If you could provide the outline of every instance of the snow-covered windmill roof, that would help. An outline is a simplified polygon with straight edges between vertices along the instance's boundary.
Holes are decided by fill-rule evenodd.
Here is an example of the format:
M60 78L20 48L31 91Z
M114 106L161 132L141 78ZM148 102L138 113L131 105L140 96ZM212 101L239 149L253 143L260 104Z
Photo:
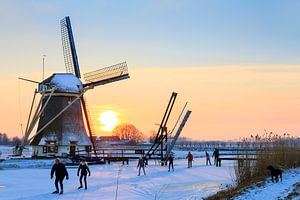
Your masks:
M42 82L42 84L45 84L51 86L49 87L54 87L54 85L57 89L55 90L58 92L80 93L82 91L83 87L83 85L79 78L77 78L74 74L68 73L56 73L54 74Z

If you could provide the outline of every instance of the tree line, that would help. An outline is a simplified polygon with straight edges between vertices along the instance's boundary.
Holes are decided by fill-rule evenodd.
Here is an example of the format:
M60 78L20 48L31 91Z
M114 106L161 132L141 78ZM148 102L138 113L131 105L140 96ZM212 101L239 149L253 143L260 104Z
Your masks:
M17 136L13 137L8 137L6 133L0 133L0 145L14 145L19 144L21 143L21 139L18 137Z

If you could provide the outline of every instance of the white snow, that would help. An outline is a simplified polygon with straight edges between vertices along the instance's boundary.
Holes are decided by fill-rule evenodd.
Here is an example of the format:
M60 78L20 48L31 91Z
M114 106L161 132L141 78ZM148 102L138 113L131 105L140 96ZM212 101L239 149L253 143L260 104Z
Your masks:
M204 159L196 159L193 167L188 170L186 160L175 160L175 172L168 172L166 167L155 165L152 161L146 168L146 176L137 177L136 161L132 161L128 166L117 163L110 165L90 165L92 176L88 178L88 190L76 190L79 184L77 175L77 167L67 167L71 179L64 181L64 195L50 194L55 190L54 185L54 180L50 180L50 166L43 166L43 168L34 168L12 169L0 170L0 197L5 197L6 200L15 199L22 199L26 200L37 199L41 200L60 199L104 199L106 200L115 199L117 176L120 171L118 195L118 200L153 199L201 199L206 196L210 195L224 188L226 184L232 184L232 165L228 164L221 168L213 166L205 166Z
M237 200L252 200L261 199L265 200L270 199L285 199L289 193L293 190L293 185L296 183L300 183L300 168L296 168L296 169L289 170L283 173L283 181L278 183L274 182L274 184L270 179L270 178L261 186L256 186L249 189L242 195L233 199ZM300 196L292 198L295 200L300 200Z
M229 185L233 185L234 172L233 167L233 163L229 161L224 161L222 167L218 168L214 166L205 166L204 152L193 152L195 160L193 168L188 169L185 157L187 153L186 151L174 151L175 155L175 172L167 172L168 167L157 166L153 160L146 168L146 176L137 177L136 161L130 161L129 166L118 163L114 163L110 165L90 165L92 176L88 178L88 190L76 190L79 184L77 175L77 167L67 167L71 179L64 181L64 195L51 194L54 189L54 180L50 180L50 170L54 160L14 160L12 159L0 162L0 199L8 199L6 200L20 199L28 200L35 199L43 200L62 199L78 200L91 199L104 199L106 200L115 199L118 173L120 172L118 195L118 200L153 199L163 199L186 200L191 199L196 200L213 194L225 188ZM237 200L268 199L284 199L293 189L293 185L300 181L300 168L283 172L283 179L282 183L272 183L270 178L261 186L257 186L250 188L242 195L234 199ZM12 151L12 147L4 146L0 146L1 153L4 158ZM300 200L299 196L293 199Z
M56 86L59 91L70 92L78 93L81 92L83 87L81 82L76 76L72 74L62 73L57 73L55 74L54 74L52 79L50 83L51 86Z

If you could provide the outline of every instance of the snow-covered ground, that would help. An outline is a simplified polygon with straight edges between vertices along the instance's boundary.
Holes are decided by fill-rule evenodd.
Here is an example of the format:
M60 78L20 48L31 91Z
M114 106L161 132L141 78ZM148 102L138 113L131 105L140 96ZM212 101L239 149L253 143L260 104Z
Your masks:
M230 163L221 168L217 168L213 166L205 166L204 159L196 159L193 168L188 169L186 165L186 160L175 160L175 172L168 172L166 167L159 166L152 163L146 167L146 171L147 175L138 177L135 162L131 162L128 166L117 163L110 165L94 165L90 166L92 176L88 178L88 190L78 190L78 177L76 176L77 168L68 167L70 179L64 181L65 190L63 195L51 194L54 189L53 180L50 179L50 167L40 168L5 169L0 171L0 199L22 199L26 200L35 199L43 200L56 199L115 199L116 193L118 175L120 172L118 195L118 199L130 200L139 199L202 199L202 197L208 196L224 188L226 184L232 184L232 168Z
M205 166L204 152L193 152L195 159L193 168L188 169L185 157L186 157L187 151L174 151L175 157L175 172L167 172L168 168L158 165L152 160L146 168L146 176L137 177L136 161L130 161L129 166L118 163L114 163L110 165L90 165L92 176L88 178L88 190L78 190L77 167L68 167L70 179L64 181L64 195L50 194L55 190L53 180L50 179L50 170L54 160L18 160L10 159L0 162L0 199L22 199L26 200L37 199L41 200L64 199L103 199L108 200L113 199L128 199L132 200L139 199L173 199L194 200L209 196L233 184L234 171L233 168L233 162L223 161L221 169L213 166ZM269 199L293 199L300 200L300 168L284 172L282 183L272 183L269 179L263 184L249 188L243 195L235 198L236 200ZM6 158L10 153L13 147L5 147L1 146L2 157ZM119 180L117 198L116 194L118 174Z
M283 180L282 182L274 183L270 180L270 178L264 183L260 184L260 186L255 186L248 189L247 190L244 194L240 196L235 198L235 200L258 200L263 199L261 200L274 199L287 199L300 200L300 168L295 169L289 170L283 173Z

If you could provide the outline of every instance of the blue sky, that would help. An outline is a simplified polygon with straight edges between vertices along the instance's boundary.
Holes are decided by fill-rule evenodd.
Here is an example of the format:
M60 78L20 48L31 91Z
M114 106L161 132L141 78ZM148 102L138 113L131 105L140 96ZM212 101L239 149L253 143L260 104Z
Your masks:
M300 41L300 1L237 0L177 1L90 1L48 0L0 1L0 85L3 96L1 102L0 130L13 135L19 134L20 123L26 124L33 91L36 85L18 80L18 76L29 78L39 81L42 77L42 55L46 54L46 77L55 72L65 72L60 32L60 19L69 14L71 19L80 66L82 74L86 72L121 62L127 61L131 78L125 81L99 88L89 95L89 105L96 120L99 114L106 110L98 110L99 106L104 106L120 113L120 119L133 124L145 131L156 129L154 125L160 118L165 105L164 103L172 91L177 91L182 98L181 106L186 100L191 102L193 113L186 131L191 137L204 138L235 138L252 133L259 133L265 129L280 133L288 132L299 135L300 126L298 122L300 95L299 91ZM146 115L147 119L139 117Z
M59 70L63 65L59 20L68 14L71 18L80 64L85 66L88 70L105 66L127 60L134 67L175 67L229 65L292 65L299 64L300 44L300 1L263 1L259 0L243 1L239 0L217 1L209 0L203 1L75 1L0 1L0 17L1 33L0 50L1 66L8 66L0 72L33 71L40 70L41 56L46 53L48 66L55 70Z

